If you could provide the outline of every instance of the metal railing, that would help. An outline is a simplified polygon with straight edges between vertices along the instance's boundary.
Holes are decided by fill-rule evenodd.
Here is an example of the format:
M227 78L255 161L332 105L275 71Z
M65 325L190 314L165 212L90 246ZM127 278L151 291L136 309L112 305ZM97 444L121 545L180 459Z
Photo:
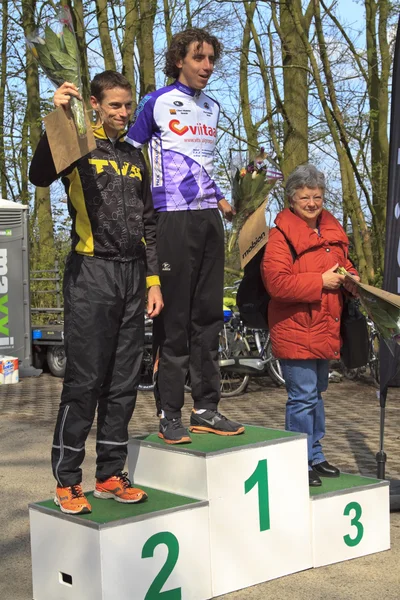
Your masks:
M30 277L31 285L31 314L37 314L58 315L62 315L64 309L62 306L61 277L58 260L56 260L54 269L35 270L31 271ZM41 302L39 299L42 295L47 295L46 301L53 306L41 306Z

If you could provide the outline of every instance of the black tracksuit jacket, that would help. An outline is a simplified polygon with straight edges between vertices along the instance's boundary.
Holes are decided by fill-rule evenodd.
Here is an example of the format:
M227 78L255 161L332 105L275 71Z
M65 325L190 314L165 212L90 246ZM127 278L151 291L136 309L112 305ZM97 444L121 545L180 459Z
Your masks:
M39 187L47 187L61 176L67 194L69 212L72 219L72 250L80 254L111 260L128 261L141 257L145 254L147 266L147 285L159 284L155 237L156 233L154 212L149 183L148 169L141 151L126 143L122 135L115 144L109 140L102 127L93 129L97 148L74 163L62 173L57 175L46 134L41 138L32 160L29 173L30 182Z

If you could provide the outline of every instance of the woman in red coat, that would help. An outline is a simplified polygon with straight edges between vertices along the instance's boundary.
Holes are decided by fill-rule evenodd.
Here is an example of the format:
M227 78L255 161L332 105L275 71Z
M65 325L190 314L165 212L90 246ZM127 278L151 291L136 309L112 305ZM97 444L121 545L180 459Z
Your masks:
M271 297L268 309L268 318L274 355L280 360L288 394L286 409L286 430L307 433L308 439L309 483L312 487L321 485L321 476L338 477L341 472L326 461L321 444L325 431L325 418L323 401L321 393L327 389L330 359L340 359L340 320L343 302L342 285L351 293L355 293L354 284L345 283L345 277L336 272L339 265L357 275L348 257L349 240L338 220L323 207L325 184L325 176L312 165L306 164L295 169L287 179L286 190L290 206L279 213L275 219L276 228L271 230L261 269L264 283Z

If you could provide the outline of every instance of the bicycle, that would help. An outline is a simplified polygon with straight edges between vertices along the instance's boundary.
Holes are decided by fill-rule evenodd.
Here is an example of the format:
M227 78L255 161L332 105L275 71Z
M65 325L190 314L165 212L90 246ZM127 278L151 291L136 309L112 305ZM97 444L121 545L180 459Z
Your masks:
M246 390L250 378L249 374L236 370L234 365L230 364L232 358L246 357L250 355L250 349L246 340L241 322L236 313L229 309L224 312L224 326L219 336L219 341L218 358L220 369L220 392L222 398L231 398L243 394ZM188 372L185 384L185 391L191 393L190 373Z
M220 385L221 397L228 398L242 394L246 390L249 380L248 374L235 371L235 368L225 364L232 358L249 356L250 352L247 342L244 337L240 320L231 310L230 314L225 316L226 321L219 337L218 359L220 364ZM153 371L152 338L152 323L151 319L146 319L145 341L141 371L138 389L141 391L150 391L154 390ZM190 378L189 371L185 383L185 391L191 393Z
M279 360L274 357L272 350L272 343L269 330L261 329L253 329L252 332L257 350L258 357L262 360L265 365L267 372L274 383L279 387L285 384L285 382Z
M380 371L379 354L380 336L378 330L377 330L373 321L367 317L367 325L369 332L369 353L367 365L354 369L348 369L342 364L343 375L348 379L354 380L365 374L368 367L370 372L370 373L376 384L380 384Z

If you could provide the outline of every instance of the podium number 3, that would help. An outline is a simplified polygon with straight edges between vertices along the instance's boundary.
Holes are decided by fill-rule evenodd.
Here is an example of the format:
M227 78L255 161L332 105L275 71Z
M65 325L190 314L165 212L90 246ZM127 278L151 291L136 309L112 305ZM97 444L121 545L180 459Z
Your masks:
M148 590L144 600L181 600L181 588L177 588L162 592L161 591L169 576L172 572L177 562L179 554L179 543L176 537L170 532L159 532L148 539L144 545L142 551L142 558L149 558L153 557L155 548L161 544L166 544L168 551L167 559L165 563Z
M350 511L354 510L354 516L351 520L351 525L356 527L357 532L354 538L349 535L345 535L343 539L348 546L353 547L360 543L364 533L364 528L360 520L362 513L362 509L360 504L356 502L351 502L347 504L344 510L344 515L349 517Z
M267 460L265 459L259 461L255 470L249 478L244 482L244 490L246 495L254 486L258 485L258 495L259 517L259 521L260 531L270 530L269 494L268 487L268 473Z

